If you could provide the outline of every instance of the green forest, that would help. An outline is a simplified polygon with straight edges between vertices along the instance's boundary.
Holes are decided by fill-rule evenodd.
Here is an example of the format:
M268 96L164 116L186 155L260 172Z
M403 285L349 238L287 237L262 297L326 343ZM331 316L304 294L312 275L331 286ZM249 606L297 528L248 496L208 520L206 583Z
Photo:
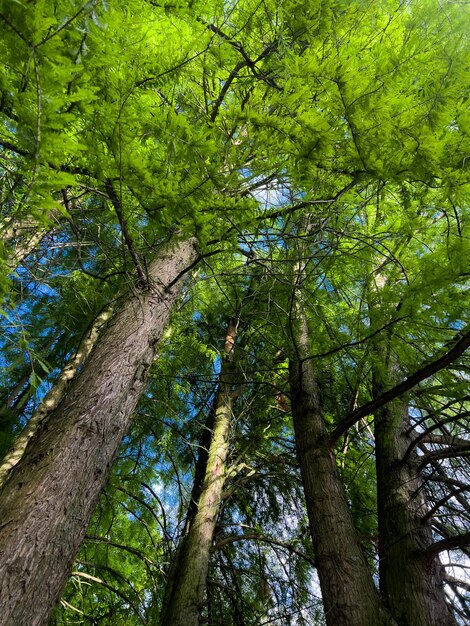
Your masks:
M470 624L470 65L470 2L453 0L75 0L0 0L0 626L456 626Z

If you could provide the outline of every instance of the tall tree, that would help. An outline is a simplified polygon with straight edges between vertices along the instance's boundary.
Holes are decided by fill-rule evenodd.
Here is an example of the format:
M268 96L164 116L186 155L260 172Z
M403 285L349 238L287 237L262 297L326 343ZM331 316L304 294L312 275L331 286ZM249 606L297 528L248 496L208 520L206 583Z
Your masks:
M232 421L233 400L236 393L234 376L235 372L233 364L237 329L240 320L235 317L230 320L226 334L219 383L212 410L212 415L207 427L211 431L207 453L200 451L198 461L202 467L196 476L191 498L194 502L190 504L183 537L175 556L175 563L170 569L168 582L169 590L165 595L160 622L169 626L181 626L185 624L198 625L205 598L210 551L213 540L215 526L222 502L223 492L227 471L227 456L230 443L229 438Z
M29 585L3 585L12 621L40 595L43 621L63 581L111 462L144 384L138 373L148 368L160 330L153 324L158 306L174 302L181 272L193 264L195 236L206 271L200 281L225 291L223 276L269 270L272 281L263 287L251 328L260 343L247 357L240 423L240 455L252 468L230 467L225 488L232 494L220 511L209 564L207 620L217 622L216 612L238 624L286 618L289 607L303 620L306 594L297 602L279 590L290 575L272 551L292 543L279 524L279 509L297 490L292 431L287 421L285 355L291 360L291 403L327 620L386 623L453 623L446 601L459 621L469 620L464 583L439 556L443 550L468 555L466 480L468 445L468 289L468 153L466 5L425 0L406 4L285 0L162 4L137 0L108 4L40 0L32 5L0 1L0 150L2 345L1 391L4 443L21 430L54 379L65 368L89 322L103 306L128 293L117 321L141 301L149 327L130 319L135 336L124 338L113 321L58 405L33 436L0 495L0 509L14 511L0 529L0 544L10 549L0 567L9 571L17 531L36 565L58 557L56 525L61 519L67 553L50 590L42 591L33 571ZM155 383L137 410L137 425L123 449L135 463L126 474L173 475L179 493L157 507L172 519L183 520L192 457L184 443L187 431L194 446L201 431L181 387L188 370L181 358L173 394L159 393L154 403L180 410L178 444L168 444L170 433L150 437L152 416L165 409L148 409ZM162 584L138 573L140 592L127 594L107 580L103 551L136 547L127 541L110 542L106 529L95 543L101 573L82 554L74 576L122 594L117 605L123 619L152 620L147 606L160 605ZM158 497L151 481L128 489L115 479L108 488L150 513ZM82 519L78 523L71 503L66 513L46 485L57 479L70 497L76 481ZM209 305L188 312L184 330L216 318L216 299ZM153 555L168 558L177 523L162 524L162 543ZM165 266L163 241L175 243L169 276L155 276ZM77 450L107 450L95 476L90 458ZM148 433L134 448L128 442L137 435L144 406ZM25 528L51 511L40 532L43 544ZM162 467L152 470L141 459L151 448ZM325 477L320 485L309 474L311 461ZM303 528L299 502L288 513ZM196 394L198 376L191 370L189 390ZM105 345L122 337L122 347L108 352ZM215 270L207 260L217 251L221 261ZM331 536L340 527L345 550ZM160 294L156 278L168 283L168 290ZM112 621L104 605L95 615ZM96 393L106 380L112 382L105 394ZM281 466L286 468L285 490L280 483ZM87 595L87 619L95 620ZM202 333L211 351L212 335ZM178 344L176 332L165 345ZM96 371L98 357L107 369ZM269 458L278 470L268 472Z
M127 431L133 411L145 385L148 370L154 357L156 348L181 287L181 278L194 261L196 255L195 242L191 240L164 247L149 267L148 288L130 297L116 316L93 351L84 370L72 385L66 397L41 425L29 443L21 460L12 472L0 495L0 507L3 523L0 542L2 593L0 603L5 624L29 623L44 624L66 581L67 574L82 540L94 506L122 438Z

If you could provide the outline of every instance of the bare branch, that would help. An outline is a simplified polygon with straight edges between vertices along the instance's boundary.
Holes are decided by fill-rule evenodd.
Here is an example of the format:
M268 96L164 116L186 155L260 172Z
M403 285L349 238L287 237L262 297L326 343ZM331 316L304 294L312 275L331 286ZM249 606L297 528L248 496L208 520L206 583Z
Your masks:
M452 550L456 549L470 545L470 531L456 536L447 537L433 544L428 548L427 553L428 556L433 557L442 552L448 550Z
M122 211L122 204L115 191L111 180L107 179L105 183L105 187L112 204L114 208L120 224L122 234L132 259L135 265L140 285L144 288L148 283L148 278L137 253L132 239L129 232L125 218Z
M453 347L442 356L424 365L413 374L407 377L400 383L383 393L373 400L367 403L346 417L331 433L328 437L328 441L330 445L334 445L341 436L361 419L371 414L388 403L402 395L413 388L421 382L451 364L465 352L470 345L470 329L464 333L459 332L456 337L456 341Z

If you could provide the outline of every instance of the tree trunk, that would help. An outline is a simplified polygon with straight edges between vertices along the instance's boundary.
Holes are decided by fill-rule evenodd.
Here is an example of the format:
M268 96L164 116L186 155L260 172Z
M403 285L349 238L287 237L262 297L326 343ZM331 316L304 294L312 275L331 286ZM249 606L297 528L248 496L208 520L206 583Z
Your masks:
M426 552L433 541L431 526L423 519L428 509L423 483L419 474L417 456L412 454L403 462L405 454L412 442L409 432L408 406L406 402L395 401L383 407L375 415L375 431L379 540L379 560L380 588L385 603L400 626L457 626L446 601L441 567L437 557L429 557ZM384 388L376 367L374 375L374 394L379 394Z
M170 570L167 590L160 617L160 626L199 626L201 613L204 604L210 553L214 531L222 500L223 489L226 477L226 461L229 444L229 435L232 413L232 403L234 395L233 382L233 354L237 325L232 319L228 327L225 344L225 356L222 362L219 385L214 403L213 413L214 417L213 431L207 456L202 450L201 464L198 459L199 473L205 461L205 469L202 482L196 475L192 493L193 503L197 502L197 507L190 506L185 527L185 533L178 548L173 565Z
M145 387L147 372L154 358L156 345L161 336L181 286L181 273L193 263L196 257L195 240L189 240L164 248L149 267L149 285L145 291L133 293L111 322L90 356L85 367L73 382L68 393L59 405L43 422L27 446L23 457L11 473L0 494L0 611L2 626L37 626L47 624L49 613L59 597L76 553L84 536L92 512L120 443L129 426L136 404Z
M9 244L7 249L9 254L6 264L8 268L12 271L20 265L21 265L25 258L31 254L36 247L48 233L48 229L38 223L29 221L23 222L19 222L11 219L9 224L0 223L1 238L3 242Z
M89 355L98 338L102 326L110 319L112 312L111 307L106 307L97 317L81 342L76 352L43 399L40 405L33 414L23 430L15 441L13 446L0 465L0 489L12 469L20 460L26 448L27 444L36 431L40 423L58 406L71 382Z
M317 569L322 593L327 626L379 626L393 623L381 606L379 596L375 588L370 570L357 538L343 485L339 473L334 452L326 442L326 426L323 418L319 391L312 361L308 359L310 352L307 322L302 312L298 311L299 331L296 338L298 356L290 360L290 377L293 421L298 459L300 465Z
M374 428L379 542L378 540L380 590L384 604L400 626L457 626L447 604L443 581L443 572L437 557L430 557L426 551L433 542L431 526L424 519L428 509L425 491L418 467L418 462L415 452L404 457L412 443L407 401L402 399L390 402L374 412ZM372 340L372 397L376 398L402 378L393 346L391 333L387 333ZM387 279L379 265L374 271L374 278L369 287L368 304L371 328L381 327L382 320L377 317L376 308ZM395 306L399 310L398 301Z

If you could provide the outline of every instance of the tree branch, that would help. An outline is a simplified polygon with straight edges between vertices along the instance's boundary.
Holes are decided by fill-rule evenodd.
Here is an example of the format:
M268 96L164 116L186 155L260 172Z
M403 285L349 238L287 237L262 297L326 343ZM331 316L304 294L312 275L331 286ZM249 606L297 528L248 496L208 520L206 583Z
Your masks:
M105 182L105 187L112 204L114 208L120 224L122 234L132 259L136 268L138 279L141 286L144 287L148 285L148 278L137 253L132 239L129 232L126 221L123 214L121 201L118 197L115 191L111 180L107 179Z
M290 543L277 540L258 533L248 533L241 535L233 535L222 539L213 546L212 550L215 551L221 550L226 545L238 541L253 540L281 547L301 557L313 566L315 566L314 559L303 552L293 547Z
M441 357L424 365L413 374L407 377L403 381L380 395L353 412L348 416L332 431L328 437L328 442L332 447L336 442L346 431L357 423L361 419L373 413L383 406L407 392L424 380L451 364L465 352L470 345L470 329L465 332L459 332L455 338L456 340L454 346Z
M456 549L470 545L470 531L456 536L446 538L434 543L430 546L426 552L429 557L433 557L442 552L448 550L452 550Z
M28 152L12 143L6 140L0 138L0 146L10 151L20 155L23 156L30 156Z
M464 443L466 444L455 446L450 446L444 449L435 450L427 452L418 458L419 464L420 469L429 463L436 460L442 459L455 458L461 456L467 456L470 452L470 442Z

